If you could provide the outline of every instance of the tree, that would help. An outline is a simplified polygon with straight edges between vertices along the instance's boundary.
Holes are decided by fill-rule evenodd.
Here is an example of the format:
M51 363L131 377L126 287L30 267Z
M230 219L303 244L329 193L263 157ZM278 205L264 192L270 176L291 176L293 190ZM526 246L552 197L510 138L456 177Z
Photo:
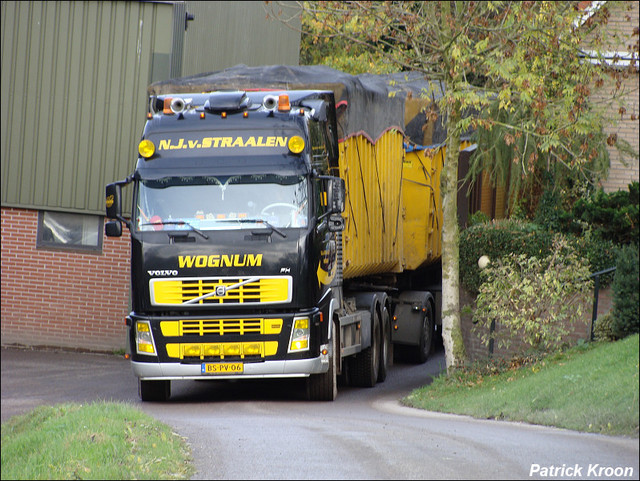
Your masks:
M421 72L428 79L444 82L446 90L437 107L446 118L447 144L441 189L443 200L442 315L446 362L449 371L466 359L461 333L459 299L459 231L457 215L458 157L461 135L471 130L485 134L477 137L486 144L478 146L477 165L490 171L494 177L510 163L519 165L521 178L526 178L542 160L549 167L561 166L571 172L585 173L598 164L593 161L604 154L593 138L602 132L604 113L590 101L589 94L607 73L602 63L586 61L583 53L589 33L607 16L592 17L587 24L579 27L583 13L576 2L501 1L497 2L455 1L406 2L402 1L370 2L296 2L302 12L304 35L310 35L322 48L333 44L337 49L349 47L353 51L370 53L368 59L379 59L395 66L396 70ZM505 153L500 163L496 162L492 144L498 138L502 139ZM266 2L269 16L283 19L280 2ZM599 51L601 37L596 37L587 48L595 59L603 59Z
M300 65L315 65L320 64L330 66L335 69L356 75L362 73L385 74L399 71L397 66L390 62L385 62L380 52L365 46L350 42L348 38L334 35L327 31L326 24L327 18L323 16L316 18L307 15L302 20L305 31L301 38L300 59ZM354 15L340 27L351 35L358 35L363 27L369 23L372 19L361 19Z

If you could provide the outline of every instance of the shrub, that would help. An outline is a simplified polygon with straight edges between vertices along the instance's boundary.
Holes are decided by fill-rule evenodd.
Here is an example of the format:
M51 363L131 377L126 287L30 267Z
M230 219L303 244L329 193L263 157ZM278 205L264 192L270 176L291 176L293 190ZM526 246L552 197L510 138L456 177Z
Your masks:
M584 304L592 288L588 265L562 237L554 239L552 254L542 257L530 257L525 254L511 254L495 262L482 272L487 280L481 285L474 314L474 329L486 345L493 338L501 346L508 347L518 338L538 352L553 352L563 345L565 336L570 333L572 325L582 319ZM491 324L498 327L491 333Z
M480 270L477 263L479 258L484 255L488 256L491 260L496 260L509 253L520 254L526 254L528 258L532 256L545 257L551 253L553 235L549 232L540 228L535 224L521 221L507 220L499 220L488 223L477 224L462 231L460 239L460 277L462 286L473 295L477 295L482 281Z
M577 201L573 207L573 215L576 219L589 226L602 238L623 245L639 242L639 208L640 186L639 182L629 184L629 191L619 191L607 194L602 190L598 191L591 199L587 200L582 199Z
M617 261L618 249L613 241L603 239L587 230L583 236L569 237L569 241L579 256L584 258L588 261L590 268L592 274L598 272L614 267ZM600 276L599 284L601 288L611 285L615 274L612 272Z
M490 217L485 213L481 211L474 212L476 213L470 215L468 221L468 225L471 226L479 224L484 224L490 222Z
M595 323L593 331L594 335L594 339L597 341L612 341L617 339L613 332L613 328L614 318L610 311L604 315L598 318Z
M618 257L613 285L613 334L618 338L623 338L631 334L639 332L640 317L639 300L639 265L638 245L631 245L621 247Z
M559 192L551 187L544 191L541 196L534 218L535 223L553 232L571 233L579 231L579 227L575 222L572 213L563 206L563 202Z

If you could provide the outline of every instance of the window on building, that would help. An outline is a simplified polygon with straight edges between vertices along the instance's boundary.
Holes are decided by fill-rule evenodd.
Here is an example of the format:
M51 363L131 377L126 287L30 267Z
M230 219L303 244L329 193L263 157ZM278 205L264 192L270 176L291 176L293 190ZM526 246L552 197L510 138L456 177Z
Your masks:
M39 211L38 221L37 248L59 248L73 250L81 250L100 253L102 249L103 228L104 222L101 216L44 211Z

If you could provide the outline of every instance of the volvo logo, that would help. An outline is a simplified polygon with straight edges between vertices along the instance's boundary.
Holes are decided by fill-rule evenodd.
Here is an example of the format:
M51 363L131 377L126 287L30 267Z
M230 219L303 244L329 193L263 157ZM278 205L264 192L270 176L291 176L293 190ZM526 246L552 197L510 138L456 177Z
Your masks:
M149 270L147 271L150 277L151 276L177 276L179 271L175 270Z
M226 288L224 285L220 285L216 287L215 291L215 295L218 297L224 297L226 294Z

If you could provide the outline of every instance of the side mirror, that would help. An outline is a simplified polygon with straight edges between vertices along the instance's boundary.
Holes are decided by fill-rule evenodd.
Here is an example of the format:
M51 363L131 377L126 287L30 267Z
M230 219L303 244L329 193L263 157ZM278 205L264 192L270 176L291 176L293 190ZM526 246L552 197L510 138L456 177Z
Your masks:
M344 179L337 177L333 177L328 179L327 192L327 202L330 213L339 214L344 213L345 205L346 189Z
M121 218L121 187L120 183L111 183L106 186L106 195L105 199L106 203L106 217L112 219L117 219Z
M113 220L105 223L105 235L108 237L122 237L122 225L121 221L117 220Z

